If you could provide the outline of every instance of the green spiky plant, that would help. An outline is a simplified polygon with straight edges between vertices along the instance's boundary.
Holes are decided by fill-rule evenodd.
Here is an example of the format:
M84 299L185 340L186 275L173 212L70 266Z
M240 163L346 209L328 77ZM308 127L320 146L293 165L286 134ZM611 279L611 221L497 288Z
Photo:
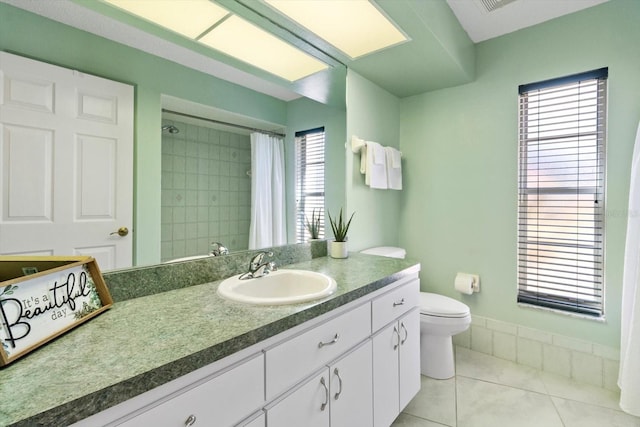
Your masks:
M351 216L347 222L344 222L343 217L343 212L341 207L339 214L335 219L330 216L332 215L328 212L329 219L334 236L336 242L347 242L347 233L355 212L353 212Z
M320 229L321 210L320 209L316 217L316 209L313 208L311 221L305 214L305 221L306 219L305 225L310 235L310 239L319 239Z

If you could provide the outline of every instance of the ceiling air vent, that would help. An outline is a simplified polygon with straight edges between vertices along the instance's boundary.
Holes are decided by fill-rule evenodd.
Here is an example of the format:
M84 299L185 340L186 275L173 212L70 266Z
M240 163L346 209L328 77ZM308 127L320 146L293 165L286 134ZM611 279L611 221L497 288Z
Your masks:
M484 8L487 12L491 12L506 5L515 1L517 0L479 0L479 2Z

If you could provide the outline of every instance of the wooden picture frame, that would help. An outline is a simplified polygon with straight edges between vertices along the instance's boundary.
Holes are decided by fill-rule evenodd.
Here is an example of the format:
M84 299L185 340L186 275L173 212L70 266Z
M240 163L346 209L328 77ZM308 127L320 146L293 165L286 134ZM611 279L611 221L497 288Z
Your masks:
M95 259L87 256L66 257L46 256L39 257L19 256L0 256L0 368L8 364L110 308L113 302Z

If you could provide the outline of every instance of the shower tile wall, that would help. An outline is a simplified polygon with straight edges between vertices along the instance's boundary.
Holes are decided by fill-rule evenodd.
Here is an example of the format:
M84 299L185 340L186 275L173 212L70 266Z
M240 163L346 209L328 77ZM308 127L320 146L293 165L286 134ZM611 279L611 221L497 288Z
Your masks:
M247 249L250 215L250 178L247 173L251 167L250 136L242 135L176 121L163 120L163 125L172 124L181 131L175 134L162 132L162 166L161 257L162 261L188 256L208 254L211 242L220 242L231 250Z

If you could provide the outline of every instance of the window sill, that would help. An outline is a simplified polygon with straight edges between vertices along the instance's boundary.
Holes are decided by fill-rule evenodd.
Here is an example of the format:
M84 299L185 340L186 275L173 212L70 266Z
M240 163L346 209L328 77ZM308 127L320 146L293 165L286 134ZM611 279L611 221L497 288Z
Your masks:
M546 307L538 306L532 304L522 303L517 303L518 307L525 309L540 310L540 311L549 312L574 318L587 320L592 321L599 323L607 323L605 315L600 316L596 317L583 314L570 312Z

